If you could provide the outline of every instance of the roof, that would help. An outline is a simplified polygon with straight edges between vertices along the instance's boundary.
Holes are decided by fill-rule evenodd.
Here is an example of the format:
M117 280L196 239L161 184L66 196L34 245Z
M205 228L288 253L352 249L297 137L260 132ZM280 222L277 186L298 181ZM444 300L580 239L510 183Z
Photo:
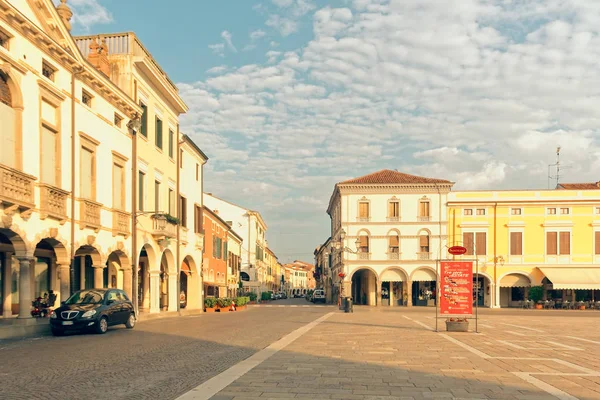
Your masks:
M184 134L183 133L183 138L185 142L189 144L191 148L197 152L205 161L208 161L208 157L206 155L196 144L188 135Z
M379 171L366 175L341 182L338 184L433 184L437 183L442 184L452 184L451 181L440 179L423 177L399 172L395 170L384 169Z
M574 190L599 190L600 188L600 182L597 182L593 183L562 183L558 184L557 189Z
M204 205L203 206L203 210L208 211L208 215L218 222L220 222L225 228L228 234L231 234L240 240L240 242L243 242L243 239L232 229L230 225L211 209Z

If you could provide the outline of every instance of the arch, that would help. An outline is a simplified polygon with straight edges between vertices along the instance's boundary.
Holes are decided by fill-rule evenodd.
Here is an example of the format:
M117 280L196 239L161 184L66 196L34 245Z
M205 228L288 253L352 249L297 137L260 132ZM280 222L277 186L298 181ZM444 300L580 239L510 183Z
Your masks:
M379 277L379 275L372 267L366 266L360 266L353 269L348 276L345 277L346 282L347 281L351 281L354 274L362 270L368 270L373 273L376 277Z
M396 228L391 228L393 229L389 229L386 235L386 236L390 236L395 235L400 236L401 234L400 230Z
M24 108L23 96L20 87L17 83L16 77L12 70L9 70L8 72L0 70L0 80L4 81L10 91L10 107L18 110Z
M98 249L96 246L89 244L79 246L75 252L74 257L79 256L89 256L92 260L93 265L104 265L106 259Z
M426 235L431 236L431 232L430 230L426 228L423 228L418 231L417 236L419 236Z
M243 281L250 281L250 277L249 277L248 273L244 272L240 272L240 279Z
M359 229L356 235L357 237L362 235L360 234L362 233L366 233L366 236L372 236L371 232L367 229L366 228L362 228L360 229Z
M23 256L33 256L33 251L29 244L23 236L16 232L11 229L0 228L0 243L7 242L4 244L11 244L14 250L14 254L16 257Z
M413 271L410 276L411 281L415 282L420 281L433 281L437 280L437 275L435 269L431 267L427 266L421 266Z
M345 296L351 296L356 304L367 305L371 306L376 305L378 301L377 297L378 289L380 285L379 276L371 267L364 266L366 267L358 267L352 272L350 280L350 291L342 287L344 297Z
M188 254L183 257L183 259L181 268L182 272L184 269L184 265L187 266L188 271L186 272L189 274L198 274L198 270L195 262L193 256Z
M121 250L115 250L110 253L107 258L109 260L112 258L118 260L118 262L120 270L128 269L128 267L131 263L130 259L129 258L125 252Z
M532 286L533 280L530 275L525 272L521 271L515 271L511 272L508 272L502 275L498 280L498 287L528 287Z
M159 268L162 270L163 268L163 261L165 261L166 265L166 272L170 274L176 272L175 261L174 255L173 254L170 249L165 249L162 254L161 256L161 260Z
M403 282L408 280L409 274L402 268L398 266L392 266L394 267L389 267L383 270L379 276L379 281L384 282L388 281L391 282Z
M56 256L56 262L61 265L66 265L70 264L71 260L68 248L68 243L58 232L58 228L50 228L41 232L35 236L35 242L38 243L44 240L48 242L53 248Z

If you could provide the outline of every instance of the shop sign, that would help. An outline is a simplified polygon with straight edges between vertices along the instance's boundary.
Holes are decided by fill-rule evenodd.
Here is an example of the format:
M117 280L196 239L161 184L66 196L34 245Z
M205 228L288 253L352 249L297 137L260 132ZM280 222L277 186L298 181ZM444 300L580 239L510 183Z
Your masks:
M453 246L449 248L448 249L448 253L449 253L453 255L462 255L466 253L467 251L467 249L465 247L461 246Z
M443 261L439 263L441 268L440 275L440 313L448 315L473 315L473 262L469 261Z

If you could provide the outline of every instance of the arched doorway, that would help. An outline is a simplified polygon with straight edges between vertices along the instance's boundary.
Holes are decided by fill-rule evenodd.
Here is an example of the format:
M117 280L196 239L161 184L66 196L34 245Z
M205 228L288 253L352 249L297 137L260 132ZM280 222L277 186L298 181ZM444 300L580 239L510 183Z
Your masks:
M103 264L100 259L100 255L97 249L90 245L86 245L78 248L75 254L73 267L74 271L74 278L71 284L72 292L80 290L98 288L104 287L104 270L106 267L105 263Z
M404 295L406 292L404 288L404 282L407 282L407 275L401 268L390 268L381 273L381 281L382 305L388 305L392 306L401 305L406 305L406 301Z
M487 275L480 272L478 277L474 272L473 277L473 306L477 305L479 307L492 307L492 282L491 278Z
M377 305L377 276L372 270L365 268L361 268L354 272L351 278L352 285L351 286L351 294L355 304L373 306ZM346 292L344 296L348 295Z
M35 261L33 272L34 288L32 294L33 299L48 297L51 291L53 293L58 292L57 288L56 255L53 246L46 240L41 240L36 246L34 253Z
M421 267L413 272L412 277L412 302L414 306L436 306L436 272L428 267Z
M159 290L160 294L159 301L159 306L161 311L167 311L169 307L169 262L166 250L161 257L159 279L160 277Z
M531 282L528 276L523 273L516 272L514 273L510 273L502 277L499 283L500 307L519 307L526 298L527 300L528 290L531 286Z
M138 258L137 278L138 292L138 306L141 311L146 312L150 311L151 305L151 296L152 292L150 286L150 266L155 264L156 256L153 248L149 244L145 244L140 251ZM155 303L155 311L157 311L158 303Z
M189 290L191 289L197 287L193 285L193 281L197 279L197 273L193 272L191 264L193 263L193 259L188 255L183 261L181 266L180 273L180 277L179 300L181 308L196 308L198 300L197 290ZM190 307L187 307L189 303Z
M21 94L19 89L10 78L10 74L0 70L0 122L0 137L2 137L2 146L0 146L0 163L9 167L19 169L22 167L22 132L21 134L23 102Z
M20 313L20 301L26 305L26 310L24 307L22 317L30 317L29 310L31 303L31 295L29 290L21 294L21 282L20 278L21 274L20 263L16 257L25 253L26 246L24 242L18 234L8 229L0 229L0 287L1 293L0 300L1 304L0 309L4 318L7 318ZM31 273L31 269L27 271L28 275Z

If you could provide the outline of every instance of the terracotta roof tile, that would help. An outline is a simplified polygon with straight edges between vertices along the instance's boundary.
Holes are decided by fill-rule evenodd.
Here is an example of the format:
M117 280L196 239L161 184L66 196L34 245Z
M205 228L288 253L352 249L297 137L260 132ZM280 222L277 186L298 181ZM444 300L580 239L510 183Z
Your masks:
M573 190L600 190L600 182L595 182L597 183L561 183L558 185L558 189Z
M414 175L403 173L393 170L384 169L367 175L340 182L340 184L426 184L437 183L444 184L453 183L447 180L432 178L422 177Z

